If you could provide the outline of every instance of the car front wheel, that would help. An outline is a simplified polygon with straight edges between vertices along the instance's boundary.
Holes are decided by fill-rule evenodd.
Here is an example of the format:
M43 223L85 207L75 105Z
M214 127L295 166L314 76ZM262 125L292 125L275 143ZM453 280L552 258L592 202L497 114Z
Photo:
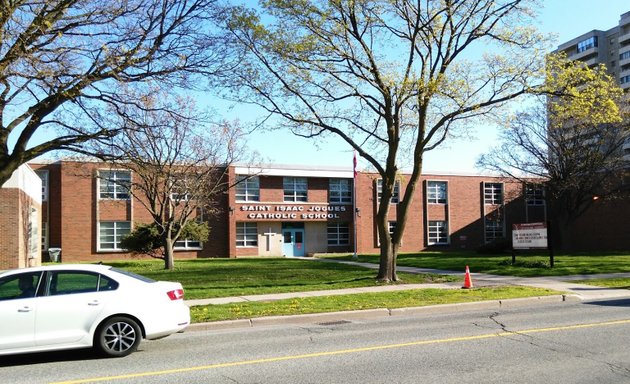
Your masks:
M133 352L137 349L142 337L140 328L136 321L126 317L113 317L102 324L99 329L96 335L95 346L103 353L112 357L121 357L126 356Z

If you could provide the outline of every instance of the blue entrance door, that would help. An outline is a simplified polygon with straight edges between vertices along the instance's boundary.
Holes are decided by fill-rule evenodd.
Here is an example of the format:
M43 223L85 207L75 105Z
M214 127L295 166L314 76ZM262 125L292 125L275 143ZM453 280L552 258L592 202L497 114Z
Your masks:
M304 229L283 229L283 254L286 256L305 256L304 237Z

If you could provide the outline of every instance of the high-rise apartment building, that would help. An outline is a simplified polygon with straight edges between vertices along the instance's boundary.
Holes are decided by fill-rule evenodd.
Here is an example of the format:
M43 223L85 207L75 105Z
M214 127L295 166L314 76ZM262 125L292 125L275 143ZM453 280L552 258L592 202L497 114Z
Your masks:
M619 24L610 29L604 31L600 30L593 30L577 37L558 46L557 52L565 52L569 59L582 61L591 67L600 64L605 64L611 74L619 83L624 90L630 88L630 12L626 12L620 16Z

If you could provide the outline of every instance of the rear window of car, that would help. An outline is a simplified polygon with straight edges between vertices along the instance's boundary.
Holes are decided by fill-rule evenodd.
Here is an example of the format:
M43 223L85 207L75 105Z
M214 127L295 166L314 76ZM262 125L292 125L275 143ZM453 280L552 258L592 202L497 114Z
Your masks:
M131 272L121 269L113 267L110 270L136 279L147 283L152 283L156 282L156 281L147 277Z
M48 296L62 295L115 290L118 288L118 283L109 277L94 272L70 270L66 271L50 271L48 276L49 280Z

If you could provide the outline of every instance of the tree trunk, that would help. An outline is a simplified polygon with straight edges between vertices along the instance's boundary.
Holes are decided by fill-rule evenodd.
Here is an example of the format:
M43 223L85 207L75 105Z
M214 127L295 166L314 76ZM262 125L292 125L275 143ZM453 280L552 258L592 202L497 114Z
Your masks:
M378 236L380 245L380 255L379 270L376 280L383 282L392 282L397 281L395 247L393 246L392 237L390 236L387 217L388 218L389 205L387 203L385 207L381 203L377 217Z
M174 259L173 242L170 237L171 236L167 236L164 240L164 268L167 270L173 270L174 268Z
M0 162L0 188L7 181L10 179L14 171L18 169L21 163L18 159L6 157L2 157L4 158Z
M391 241L389 237L385 239L381 239L381 250L380 259L379 272L377 276L377 281L386 282L393 282L397 280L396 273L396 269L395 256L391 245Z

